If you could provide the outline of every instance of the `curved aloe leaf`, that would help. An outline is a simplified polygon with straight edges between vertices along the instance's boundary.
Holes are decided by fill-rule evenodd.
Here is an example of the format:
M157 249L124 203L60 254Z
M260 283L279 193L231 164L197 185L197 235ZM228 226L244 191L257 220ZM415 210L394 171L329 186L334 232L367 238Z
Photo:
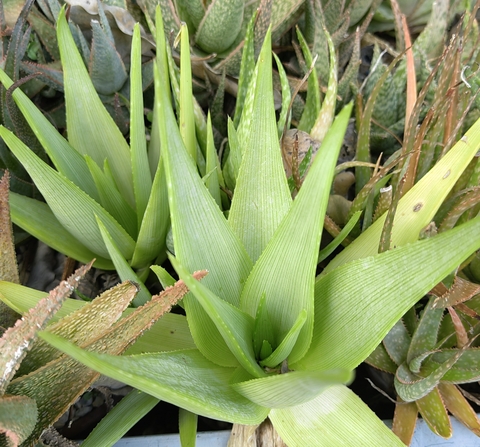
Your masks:
M98 201L98 193L92 177L84 159L60 134L46 117L25 94L21 89L17 88L12 94L13 99L37 137L55 166L60 172L83 190L94 199ZM13 81L0 68L0 81L5 88L9 88L13 85Z
M289 447L301 447L308 446L326 447L346 445L365 446L381 445L391 447L404 447L404 445L378 417L353 392L343 385L338 385L331 387L312 400L300 405L283 409L274 409L270 412L269 417L278 433Z
M270 408L284 408L293 407L310 401L333 385L343 384L351 381L353 377L353 372L346 370L328 370L326 371L295 371L247 381L233 384L232 388L242 395L259 405Z
M354 368L373 351L393 326L407 310L435 285L443 279L470 254L480 247L480 216L463 225L434 237L392 250L373 257L357 260L337 268L317 281L315 288L315 327L311 346L307 355L296 366L303 369L336 368L340 367ZM343 336L346 322L356 322L348 325L349 335L348 340ZM392 296L387 307L384 299ZM364 274L368 270L368 279Z
M242 292L241 307L254 317L261 297L265 292L267 309L275 334L275 341L278 346L293 325L300 312L305 309L307 313L307 320L304 325L289 359L292 363L299 360L306 352L310 344L313 327L313 296L314 278L324 217L335 165L352 107L351 104L342 110L331 127L296 199L254 267ZM311 203L317 204L312 208Z
M170 353L148 354L136 356L113 356L85 351L61 338L42 331L40 336L59 349L86 365L95 370L132 386L151 395L201 415L215 419L246 424L254 424L259 423L268 415L268 409L257 405L235 392L229 382L235 368L227 368L216 365L208 360L197 350L179 351Z
M41 160L13 134L0 125L0 135L27 170L39 189L58 220L69 232L84 243L87 248L105 258L109 256L96 223L95 215L99 216L107 227L110 233L116 242L123 256L128 259L132 256L135 242L110 214L83 191Z
M80 243L78 239L68 232L55 216L49 206L43 202L18 194L10 192L10 200L11 218L13 222L35 237L61 253L85 263L89 262L95 258L94 266L101 269L112 270L114 267L111 260L99 256L91 250Z
M116 183L122 195L134 209L135 201L130 156L130 150L126 141L112 118L103 105L93 85L82 58L75 44L65 17L65 9L62 9L59 15L57 25L57 36L64 74L64 85L67 116L68 137L71 145L83 155L87 154L91 156L99 166L103 166L104 160L109 160Z

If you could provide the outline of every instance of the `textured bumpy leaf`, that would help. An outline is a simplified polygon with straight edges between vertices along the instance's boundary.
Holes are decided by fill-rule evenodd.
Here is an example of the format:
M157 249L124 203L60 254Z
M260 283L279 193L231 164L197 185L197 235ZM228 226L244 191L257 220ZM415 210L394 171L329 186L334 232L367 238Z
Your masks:
M173 351L183 349L193 349L196 347L191 335L185 316L169 313L163 316L158 322L153 325L151 329L140 337L128 350L128 354L134 354L146 352L150 352ZM0 299L7 304L10 308L15 309L18 313L23 314L36 305L45 295L43 292L26 287L4 281L0 281ZM60 310L52 317L51 321L55 322L87 304L81 300L67 299ZM125 310L125 316L131 313L135 310L130 308Z
M123 256L127 259L131 257L135 243L122 227L94 200L72 183L37 157L33 152L8 130L0 126L0 135L7 143L12 151L22 163L29 173L57 218L67 230L95 253L108 258L108 253L102 239L95 218L95 214L101 219L118 245Z
M252 123L248 129L244 140L239 142L243 147L241 151L243 155L236 186L234 198L229 215L229 223L245 247L252 261L256 261L267 245L281 221L288 211L292 201L284 173L277 131L273 98L271 44L270 33L267 33L257 64L254 99L251 119Z
M103 166L104 160L108 159L118 188L130 205L135 209L135 203L130 156L130 150L126 141L110 115L105 108L97 94L70 32L69 26L65 18L65 12L63 8L59 15L57 26L57 35L64 75L65 100L67 113L68 138L73 147L83 155L88 154L96 161L99 166Z
M19 278L11 223L10 219L9 196L9 175L7 170L3 175L0 181L0 252L2 255L0 258L0 278L1 280L19 283Z
M337 268L328 274L320 277L315 286L315 324L312 342L308 354L295 367L305 369L336 368L340 367L353 368L369 355L406 311L436 284L444 278L467 257L480 246L480 218L475 218L466 224L437 236L386 252L376 256L358 260ZM350 322L348 342L341 334L345 331L345 322ZM368 270L368 282L364 272Z
M171 214L172 228L176 257L188 271L206 269L213 273L206 278L204 283L211 291L232 304L238 305L241 288L251 268L251 261L240 242L231 229L215 201L209 193L198 174L192 159L187 152L181 138L169 98L169 91L161 89L156 99L159 103L159 117L160 135L165 158L165 166ZM229 359L225 366L237 366L237 360L230 351L213 323L195 298L187 296L184 302L187 312L192 333L202 353L211 360L219 358ZM168 73L165 50L165 44L160 17L157 21L157 60L159 65L157 73L163 79Z
M411 189L405 195L399 202L391 236L391 247L397 247L416 240L421 230L430 223L436 212L451 189L478 150L480 143L480 120L478 120L444 157ZM340 265L358 258L376 254L381 233L385 220L386 215L384 214L351 244L331 261L324 272L327 273Z
M180 351L170 353L148 354L137 356L123 356L119 357L103 355L96 353L84 351L62 339L43 332L43 337L55 346L78 360L102 373L132 386L160 399L165 400L195 413L220 420L250 424L260 423L268 414L268 409L258 406L234 391L230 386L229 381L235 369L218 366L204 358L198 350Z
M88 344L100 336L103 331L117 321L134 297L137 292L137 287L128 281L108 290L98 297L81 308L65 317L56 323L49 325L48 331L66 338L72 342L82 345ZM57 358L61 355L60 352L44 341L40 339L35 343L22 364L20 371L24 374L32 371Z
M232 388L242 395L259 405L269 408L287 408L302 404L314 399L328 388L333 385L343 384L352 380L353 372L346 370L331 370L329 371L304 371L290 372L233 384Z
M264 251L255 265L242 292L241 308L255 316L261 296L265 293L267 310L272 322L272 326L275 333L275 342L277 347L294 323L300 312L305 309L307 313L307 318L288 361L294 362L302 358L310 344L313 325L313 292L315 271L321 232L335 165L349 118L352 106L350 105L343 109L330 129L296 199ZM312 209L311 203L317 204Z
M36 400L38 406L44 410L40 415L34 431L28 441L33 442L47 426L51 425L97 378L98 374L69 357L63 356L30 374L13 380L7 390L9 394L30 396ZM184 296L187 290L183 283L179 282L173 287L167 290L127 316L121 319L110 328L98 329L98 337L92 342L84 347L94 351L118 355L124 352L127 346L133 343L138 336L150 327L154 322L171 309L172 305ZM46 332L47 337L58 337ZM198 273L197 278L202 277L203 273Z
M80 280L86 273L91 266L83 266L74 273L67 281L63 281L44 298L37 303L36 307L32 309L20 320L12 327L6 330L0 340L0 348L2 355L0 358L0 394L3 394L9 383L18 369L22 361L31 347L36 337L38 331L44 328L51 317L61 306L63 302L72 292L75 286L76 288Z
M19 283L19 277L13 236L12 225L10 218L9 195L9 176L8 171L5 171L0 182L0 253L3 253L0 257L0 280ZM2 333L8 328L14 325L20 316L8 306L4 303L0 301L0 333Z
M241 29L245 4L244 0L213 0L206 11L204 16L198 27L198 30L195 39L196 44L206 52L215 53L219 53L229 48L234 42Z
M274 409L270 412L269 417L278 433L289 447L299 447L310 446L327 447L344 445L348 446L352 445L366 447L377 445L392 447L404 447L404 445L378 417L350 390L344 386L340 385L331 387L309 402L285 409Z
M0 437L2 437L2 445L11 446L19 446L30 434L34 428L36 423L38 412L37 406L34 400L25 396L0 396Z

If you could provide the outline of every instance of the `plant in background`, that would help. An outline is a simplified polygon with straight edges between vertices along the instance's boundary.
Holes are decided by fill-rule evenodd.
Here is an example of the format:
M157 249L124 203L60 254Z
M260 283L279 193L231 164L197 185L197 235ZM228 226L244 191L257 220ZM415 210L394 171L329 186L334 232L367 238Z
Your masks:
M433 432L447 439L453 434L447 410L476 434L480 435L480 420L457 385L477 381L480 375L478 365L480 352L478 347L473 346L479 333L478 314L478 297L469 299L480 292L480 285L456 277L450 290L443 284L437 285L432 291L433 296L424 307L419 319L413 308L392 329L382 342L366 360L370 365L395 375L395 389L398 396L393 423L393 430L405 444L410 445L419 412ZM444 315L445 307L449 312Z
M131 58L130 83L130 146L127 142L100 100L66 23L62 22L58 29L58 43L63 66L68 135L68 142L20 89L9 92L54 165L55 170L38 157L12 132L2 126L0 135L24 167L45 199L46 204L15 193L11 194L12 221L57 250L85 263L96 257L95 266L106 269L116 268L123 279L133 279L141 284L152 261L165 256L165 241L169 223L166 185L162 165L154 155L160 151L155 142L151 142L148 155L145 134L141 68L140 31L136 26L134 37L137 43ZM0 71L0 80L5 88L13 90L14 84L4 71ZM143 286L135 302L139 304L146 302L151 295ZM132 269L137 269L139 277Z
M156 117L167 181L175 256L170 258L177 272L191 291L183 300L188 326L195 345L178 342L175 349L155 349L141 355L111 356L83 349L53 334L41 333L42 338L89 367L198 414L241 424L259 424L268 416L279 434L289 446L318 445L403 445L344 384L351 380L352 370L371 353L404 313L436 284L442 280L480 245L480 218L475 218L461 226L422 241L417 241L420 231L429 223L447 195L477 151L480 141L479 122L398 202L396 219L391 235L392 250L376 254L386 216L381 217L328 265L323 274L315 278L320 240L335 165L352 106L345 107L331 125L296 198L292 201L283 168L273 101L270 37L267 33L248 93L251 103L250 125L246 127L235 191L227 220L198 173L193 153L185 142L194 128L193 124L178 127L171 103L167 56L161 17L157 15ZM189 272L205 268L210 272L200 284ZM188 46L188 36L182 30L182 44ZM66 29L66 23L60 15L59 30Z

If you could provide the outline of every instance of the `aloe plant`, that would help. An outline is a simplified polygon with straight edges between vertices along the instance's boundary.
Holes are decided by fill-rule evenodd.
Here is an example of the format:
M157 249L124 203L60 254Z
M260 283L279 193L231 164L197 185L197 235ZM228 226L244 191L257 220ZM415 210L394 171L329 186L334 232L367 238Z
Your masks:
M44 339L85 365L195 413L241 424L259 424L268 416L284 441L290 446L355 444L372 445L403 445L344 384L351 380L353 369L371 353L404 313L426 293L480 246L479 217L435 237L417 241L420 230L427 225L476 152L480 139L479 122L400 200L392 238L393 249L377 255L384 218L380 218L352 244L333 260L322 275L315 277L320 238L335 165L352 106L346 106L334 120L296 198L292 201L283 169L273 102L271 71L270 32L266 35L249 92L252 103L250 123L241 139L241 161L231 208L227 219L203 182L174 115L169 90L167 55L161 16L157 15L157 116L168 189L175 256L170 258L177 272L191 291L183 300L187 317L182 317L193 338L184 343L179 339L174 349L152 348L150 353L115 356L93 353L50 333L40 334ZM205 268L210 272L200 284L190 272Z
M124 314L125 318L119 319L128 305L138 292L138 287L130 281L120 284L104 293L89 304L68 298L92 265L83 266L48 294L19 285L8 207L8 174L0 181L0 226L0 242L3 254L0 270L0 318L4 331L0 340L1 354L0 361L0 431L2 445L15 446L30 445L38 440L43 431L53 424L100 375L62 355L37 337L38 331L49 325L47 330L67 338L80 344L100 351L120 354L147 329L172 307L187 291L185 284L179 283L151 299L148 304L133 312L129 310ZM137 405L137 416L149 410L158 400L135 393L127 401L135 400ZM8 308L7 304L22 314L22 319ZM33 299L34 305L26 307L24 302ZM197 277L202 278L206 272L198 272Z

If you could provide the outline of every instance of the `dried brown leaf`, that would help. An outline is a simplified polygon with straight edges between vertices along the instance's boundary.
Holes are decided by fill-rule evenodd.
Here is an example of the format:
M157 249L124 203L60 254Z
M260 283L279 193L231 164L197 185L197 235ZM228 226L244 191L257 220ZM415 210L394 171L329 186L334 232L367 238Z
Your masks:
M441 283L436 286L430 293L436 296L433 306L435 308L443 308L456 305L464 302L470 299L474 296L480 293L480 285L466 280L456 276L452 286L449 290Z

